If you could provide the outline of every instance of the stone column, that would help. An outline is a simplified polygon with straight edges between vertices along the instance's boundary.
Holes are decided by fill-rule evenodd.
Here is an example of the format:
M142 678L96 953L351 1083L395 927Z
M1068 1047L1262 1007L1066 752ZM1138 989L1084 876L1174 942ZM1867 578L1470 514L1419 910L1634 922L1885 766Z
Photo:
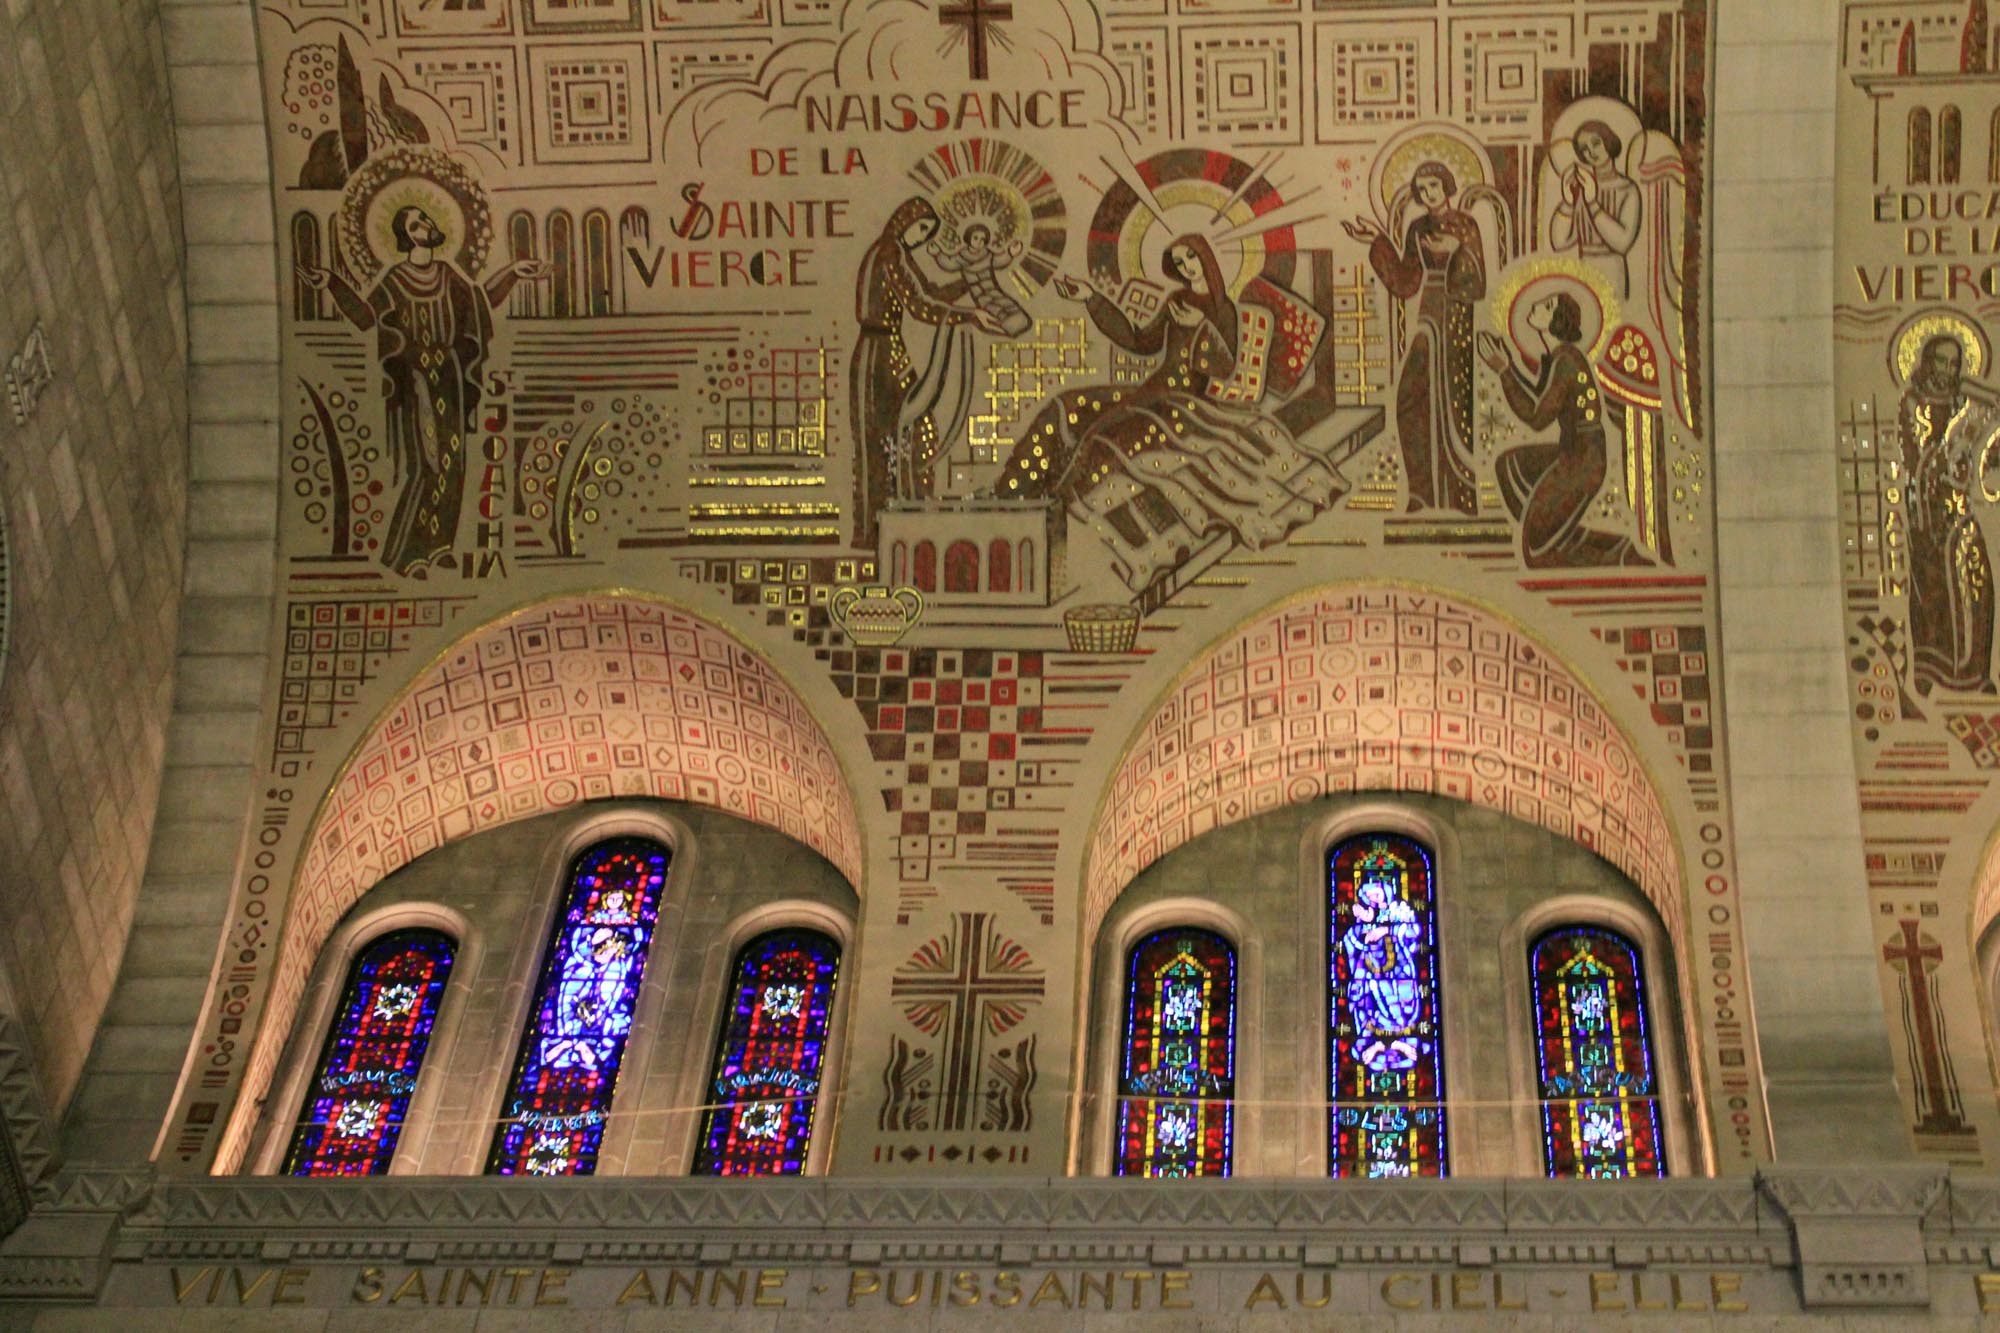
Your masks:
M1911 1149L1895 1078L1869 926L1856 775L1846 703L1834 444L1832 341L1835 108L1839 6L1820 0L1768 0L1760 4L1718 6L1717 103L1710 115L1715 170L1716 490L1726 707L1751 982L1776 1156L1780 1164L1906 1159Z

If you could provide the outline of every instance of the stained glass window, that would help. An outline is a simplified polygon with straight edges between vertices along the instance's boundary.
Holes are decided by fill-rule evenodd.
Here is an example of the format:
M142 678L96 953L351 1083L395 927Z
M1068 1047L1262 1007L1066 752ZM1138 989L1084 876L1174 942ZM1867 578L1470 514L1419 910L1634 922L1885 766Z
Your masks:
M455 956L455 943L440 932L419 929L390 932L373 941L355 957L289 1147L284 1171L297 1176L380 1175L389 1171Z
M1329 1170L1336 1177L1443 1176L1447 1168L1434 874L1431 854L1419 844L1401 836L1369 834L1345 841L1330 852L1329 1013Z
M1215 933L1191 927L1153 933L1139 942L1130 954L1125 1009L1126 1022L1117 1117L1117 1175L1164 1177L1228 1176L1232 1167L1236 988L1236 954L1230 943Z
M717 1047L709 1089L712 1105L706 1113L694 1171L705 1175L793 1175L803 1173L808 1152L840 960L839 945L821 933L794 928L755 938L739 953L733 973L731 999Z
M1531 948L1530 964L1535 996L1538 1066L1546 1168L1551 1177L1623 1178L1664 1176L1665 1166L1655 1071L1644 1012L1639 952L1628 940L1604 928L1566 927L1540 937Z
M583 852L574 863L544 964L487 1167L488 1174L586 1175L593 1173L616 1086L670 860L668 848L649 841L626 838L601 843Z

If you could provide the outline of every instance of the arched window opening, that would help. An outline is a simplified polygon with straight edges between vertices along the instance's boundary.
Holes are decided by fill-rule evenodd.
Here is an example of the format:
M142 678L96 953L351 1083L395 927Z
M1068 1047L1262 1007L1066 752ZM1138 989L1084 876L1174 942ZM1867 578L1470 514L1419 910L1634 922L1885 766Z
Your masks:
M1647 1028L1638 949L1622 936L1595 926L1561 927L1536 939L1530 954L1545 1163L1550 1178L1660 1177L1666 1174L1657 1075Z
M979 591L980 554L976 544L967 540L953 541L947 548L944 566L944 587L946 592L961 593L975 593Z
M1989 183L2000 184L2000 108L1996 108L1989 123L1989 150L1987 168L1987 176Z
M596 845L576 857L548 947L487 1166L487 1174L592 1175L614 1096L672 853L658 842L622 837Z
M613 260L611 245L611 224L608 214L602 210L593 210L584 216L585 294L588 315L605 316L614 313Z
M511 258L516 261L537 259L537 227L532 215L525 211L516 211L509 220L509 246ZM511 297L510 314L519 317L539 317L541 313L541 281L525 281L516 284Z
M908 547L906 542L897 539L891 546L889 581L893 585L903 584L908 578Z
M1958 184L1961 178L1962 116L1958 106L1948 105L1941 110L1938 121L1938 181L1942 184Z
M931 541L925 540L917 543L914 549L912 561L912 582L921 592L933 592L937 590L937 554L935 545Z
M1012 563L1012 544L1004 539L994 539L989 545L987 591L995 593L1008 593L1013 590Z
M1368 834L1339 843L1330 853L1329 1016L1329 1172L1336 1177L1444 1176L1447 1172L1441 1019L1434 873L1431 854L1415 841L1395 835Z
M1021 588L1023 592L1033 593L1036 589L1035 584L1034 543L1030 538L1022 538L1019 544L1019 552L1018 565L1021 577Z
M453 940L434 930L416 929L387 933L366 946L353 961L285 1159L285 1174L318 1177L376 1175L388 1173L431 1037L456 952Z
M805 1171L840 962L840 947L823 933L793 928L755 938L738 953L729 1003L716 1051L707 1093L713 1101L705 1117L694 1170L696 1175L797 1175Z
M294 318L303 323L320 319L320 293L303 277L303 271L318 268L323 265L318 217L308 211L299 211L292 220L291 233L294 265L293 288Z
M1193 928L1180 928L1149 934L1134 947L1128 963L1124 1039L1117 1118L1116 1173L1122 1176L1185 1177L1230 1175L1233 1150L1237 959L1234 947L1217 933Z
M1918 107L1911 110L1908 121L1906 176L1909 184L1927 184L1931 181L1932 121L1928 108Z
M575 239L573 218L566 211L558 210L550 215L547 226L550 272L550 316L559 319L573 318L577 312L575 297Z

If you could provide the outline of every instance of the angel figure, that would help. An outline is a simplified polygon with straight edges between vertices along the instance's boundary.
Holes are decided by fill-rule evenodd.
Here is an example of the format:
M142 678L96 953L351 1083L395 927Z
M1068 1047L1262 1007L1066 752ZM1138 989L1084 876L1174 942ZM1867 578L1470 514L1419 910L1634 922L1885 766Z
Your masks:
M1369 262L1386 289L1410 303L1412 317L1397 377L1395 417L1408 492L1407 510L1448 509L1469 515L1478 513L1473 417L1475 305L1486 296L1489 278L1497 267L1489 250L1496 250L1504 262L1504 213L1491 233L1466 206L1475 192L1498 208L1498 197L1483 187L1467 190L1463 199L1454 173L1440 161L1426 161L1416 168L1409 186L1392 201L1390 218L1399 221L1415 210L1400 238L1371 218L1357 218L1343 224L1348 236L1369 246Z

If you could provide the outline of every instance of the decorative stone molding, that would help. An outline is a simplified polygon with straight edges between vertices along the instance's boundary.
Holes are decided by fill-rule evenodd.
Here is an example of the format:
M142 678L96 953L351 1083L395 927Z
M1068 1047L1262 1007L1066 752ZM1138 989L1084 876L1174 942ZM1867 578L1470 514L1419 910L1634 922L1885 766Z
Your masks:
M22 1030L10 1015L0 1014L0 1237L10 1233L24 1221L39 1198L44 1195L56 1163L56 1151L47 1116L46 1104Z
M1188 1281L1200 1308L1255 1308L1291 1295L1337 1289L1387 1301L1389 1309L1464 1310L1452 1292L1508 1309L1648 1310L1752 1311L1930 1307L1938 1315L2000 1305L1988 1258L2000 1251L2000 1182L1919 1168L1843 1172L1790 1169L1754 1178L1652 1182L1437 1181L1172 1183L1085 1179L907 1184L811 1179L745 1181L615 1178L546 1181L395 1177L329 1183L267 1178L173 1180L141 1172L61 1172L40 1195L33 1216L0 1253L0 1323L9 1303L229 1304L280 1279L305 1305L381 1300L374 1285L518 1272L568 1291L567 1304L608 1304L651 1267L697 1285L739 1272L779 1274L795 1304L874 1300L877 1280L965 1272L981 1276L1117 1271L1128 1282Z
M1791 1223L1802 1302L1807 1309L1835 1307L1918 1307L1930 1304L1924 1224L1946 1191L1947 1177L1941 1168L1877 1168L1862 1172L1831 1173L1818 1170L1771 1168L1760 1175L1761 1188Z

